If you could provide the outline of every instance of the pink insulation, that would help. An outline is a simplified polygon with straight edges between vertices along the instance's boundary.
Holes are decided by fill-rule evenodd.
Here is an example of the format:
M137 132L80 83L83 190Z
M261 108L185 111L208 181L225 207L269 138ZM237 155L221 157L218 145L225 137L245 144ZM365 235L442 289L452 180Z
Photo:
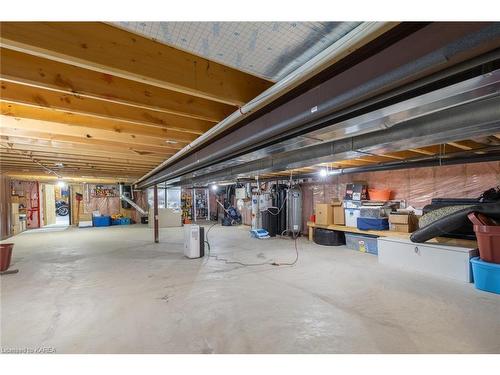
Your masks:
M432 198L442 197L455 198L477 198L484 191L500 184L500 162L478 163L387 171L370 172L332 176L322 182L307 183L302 185L303 197L303 217L305 230L307 230L306 224L313 212L314 204L328 202L333 198L342 199L345 193L346 184L355 181L362 181L367 183L369 188L392 190L391 199L405 200L406 204L418 208L422 208L431 202Z

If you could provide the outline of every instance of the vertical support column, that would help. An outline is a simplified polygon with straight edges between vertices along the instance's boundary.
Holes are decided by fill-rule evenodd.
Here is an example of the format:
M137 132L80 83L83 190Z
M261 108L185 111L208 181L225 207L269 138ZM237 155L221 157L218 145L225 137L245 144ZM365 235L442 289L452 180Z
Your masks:
M193 217L193 222L196 222L197 218L196 213L196 195L195 188L193 188L192 191L192 199Z
M42 227L41 223L40 204L40 188L38 180L36 183L37 195L37 210L38 226L36 227L40 228ZM30 196L30 208L33 208L32 205L33 200L31 194ZM79 219L78 220L79 222Z
M210 221L210 189L207 188L206 191L207 207L207 221Z
M155 243L159 243L159 231L158 210L158 189L156 184L153 189L154 194L153 201L154 201L153 206L154 204L154 216L153 214L154 222L154 241Z

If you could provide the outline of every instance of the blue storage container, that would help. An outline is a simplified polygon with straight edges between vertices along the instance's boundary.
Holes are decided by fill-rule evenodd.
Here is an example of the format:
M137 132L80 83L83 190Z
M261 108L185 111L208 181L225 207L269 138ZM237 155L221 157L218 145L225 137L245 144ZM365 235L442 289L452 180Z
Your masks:
M126 217L121 217L123 218L113 219L111 224L114 225L129 225L131 223L130 218Z
M378 255L378 249L377 236L373 236L356 234L346 232L345 234L346 242L346 246L351 249L363 252L372 253L370 254Z
M500 264L492 263L481 260L479 257L475 257L471 259L472 266L474 283L476 288L481 290L490 292L500 294Z
M372 218L360 217L358 218L357 219L357 228L361 230L387 230L389 229L389 225L388 218Z
M110 226L111 224L111 217L109 216L94 216L93 219L93 226L95 227L99 227Z

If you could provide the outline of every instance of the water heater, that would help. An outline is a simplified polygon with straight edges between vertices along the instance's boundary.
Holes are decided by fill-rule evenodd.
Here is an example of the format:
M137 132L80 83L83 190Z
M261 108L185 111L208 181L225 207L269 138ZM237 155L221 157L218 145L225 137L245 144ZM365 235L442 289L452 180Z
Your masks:
M293 187L288 190L287 203L287 231L289 235L297 235L301 233L302 225L302 194L300 189Z
M204 256L204 228L198 225L192 224L185 224L184 227L184 255L189 258L199 258Z

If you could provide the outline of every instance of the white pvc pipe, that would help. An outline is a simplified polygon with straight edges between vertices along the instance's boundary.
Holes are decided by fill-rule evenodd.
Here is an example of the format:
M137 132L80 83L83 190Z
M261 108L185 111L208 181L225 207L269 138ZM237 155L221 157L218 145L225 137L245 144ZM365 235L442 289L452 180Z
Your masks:
M340 39L307 62L285 77L237 110L165 161L143 176L134 182L134 185L152 175L169 164L175 161L192 149L197 147L213 138L217 135L233 126L247 116L271 102L326 68L350 54L359 48L399 24L395 22L364 22Z

